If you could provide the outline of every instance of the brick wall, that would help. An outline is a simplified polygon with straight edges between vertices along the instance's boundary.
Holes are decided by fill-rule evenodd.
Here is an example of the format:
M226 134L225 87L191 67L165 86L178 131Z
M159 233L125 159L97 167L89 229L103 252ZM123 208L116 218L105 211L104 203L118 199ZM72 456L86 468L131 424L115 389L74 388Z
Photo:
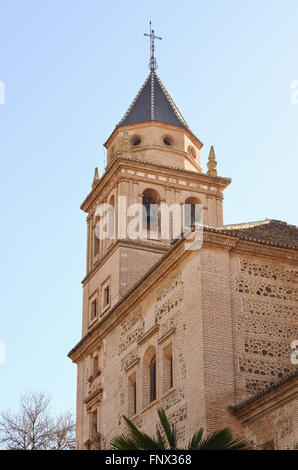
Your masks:
M99 410L103 448L108 448L111 437L125 431L122 415L131 415L130 377L135 376L137 383L137 413L132 419L142 429L155 434L157 422L156 410L159 405L163 406L171 420L176 423L180 446L186 445L191 435L202 425L208 433L229 425L236 436L244 434L259 444L262 436L263 422L261 418L244 425L228 409L252 395L251 381L258 383L257 391L265 384L280 379L280 371L284 374L294 369L288 355L290 342L296 333L294 302L294 272L292 267L256 257L249 260L225 248L210 248L206 246L198 252L189 252L180 258L142 297L125 312L123 318L100 340L101 370L100 385L103 390L102 400L94 406ZM84 402L90 389L87 379L90 373L90 349L79 362L78 385L78 447L82 447L89 434L88 416ZM266 419L268 430L271 426L286 437L288 423L293 422L293 404L283 408L278 405L276 410L269 413ZM148 404L148 378L146 374L146 356L153 347L157 358L157 401ZM168 372L164 358L164 349L172 347L173 355L174 385L172 389L166 391L164 385ZM137 257L130 257L130 249L122 248L133 268L138 269ZM295 439L279 438L279 446L292 446Z

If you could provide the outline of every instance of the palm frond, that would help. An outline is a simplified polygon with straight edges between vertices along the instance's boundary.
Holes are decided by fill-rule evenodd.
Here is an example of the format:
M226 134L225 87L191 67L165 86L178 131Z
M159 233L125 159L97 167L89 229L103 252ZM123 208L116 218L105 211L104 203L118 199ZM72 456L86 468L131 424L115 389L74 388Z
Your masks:
M249 442L243 439L239 438L233 439L231 431L228 427L223 429L215 432L207 436L201 443L198 450L248 450L252 448Z
M203 427L202 429L201 427L198 432L195 433L190 441L188 446L188 450L198 450L200 446L202 439L204 431Z
M128 436L117 436L113 438L112 437L110 445L112 449L117 450L140 450L140 448L136 445L135 441Z
M129 429L129 437L121 436L126 441L126 445L132 446L133 444L135 447L135 449L152 450L159 450L159 444L154 438L149 436L149 435L138 430L136 427L127 417L123 416L123 417ZM122 442L117 441L116 444L120 444ZM133 450L131 446L129 450Z
M164 438L158 428L156 438L149 435L138 430L136 426L127 418L123 416L129 432L127 436L123 435L112 438L111 443L111 448L117 450L166 450L168 447L172 450L177 450L177 439L175 425L171 425L168 420L164 409L160 408L157 410L162 428L165 434ZM241 438L233 438L231 430L228 427L203 437L204 429L200 428L193 436L188 445L188 450L249 450L253 448L250 442Z
M166 435L170 449L172 450L177 449L177 443L176 430L174 425L171 426L168 420L164 410L163 408L159 408L157 411L162 427Z
M159 447L160 450L166 450L166 439L162 437L162 436L159 430L157 430L157 440Z

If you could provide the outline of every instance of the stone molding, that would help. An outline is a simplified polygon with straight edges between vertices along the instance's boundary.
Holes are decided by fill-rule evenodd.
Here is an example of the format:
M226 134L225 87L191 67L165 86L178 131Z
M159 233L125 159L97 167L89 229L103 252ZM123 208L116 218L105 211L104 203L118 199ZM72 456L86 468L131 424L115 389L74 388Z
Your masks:
M245 406L233 412L234 415L239 419L242 424L246 423L266 414L272 410L280 407L284 404L288 402L293 400L297 400L298 396L298 375L291 380L280 385L276 388L268 391L268 392L252 401Z
M84 401L85 405L86 403L86 408L87 412L96 404L100 403L102 399L103 391L104 390L100 387L92 393L88 395L88 396Z
M231 182L230 178L210 176L204 173L199 173L194 171L171 167L166 166L155 162L149 162L141 160L119 156L112 163L100 179L97 185L87 196L81 205L81 209L86 212L90 211L94 203L100 195L100 200L103 201L111 190L108 186L110 183L112 186L122 178L129 177L122 171L125 169L132 169L136 171L143 171L150 168L151 173L153 167L159 176L165 175L165 177L172 176L178 180L183 178L192 181L196 180L202 184L209 185L216 187L221 190L225 189ZM182 187L178 184L171 183L171 187ZM159 185L165 183L169 186L169 182L159 181ZM128 179L132 179L131 174ZM210 195L215 194L210 191ZM140 177L138 177L138 181L140 181Z
M147 340L157 332L159 331L159 324L155 324L146 332L144 334L138 341L139 346L140 345L143 345Z

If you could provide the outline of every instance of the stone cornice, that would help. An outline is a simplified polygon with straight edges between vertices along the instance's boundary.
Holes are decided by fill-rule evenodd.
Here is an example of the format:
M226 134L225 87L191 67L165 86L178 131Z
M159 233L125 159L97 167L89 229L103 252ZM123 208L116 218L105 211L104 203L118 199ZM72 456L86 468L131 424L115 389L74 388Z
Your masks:
M204 232L204 243L203 248L209 246L213 248L217 247L221 249L225 247L231 250L231 253L236 255L255 256L263 257L278 260L282 260L288 263L296 265L298 260L298 254L296 250L288 248L282 248L271 243L258 241L240 240L236 235L234 236L220 232Z
M133 368L140 363L140 359L138 356L135 360L126 367L124 368L125 372L127 372Z
M170 337L170 336L174 334L176 330L176 327L173 327L165 333L159 338L158 339L158 344L160 344Z
M283 383L274 389L267 392L239 409L234 411L235 416L239 419L241 423L245 423L249 421L259 417L279 407L283 404L295 399L296 400L298 396L298 377L297 375L290 380Z
M87 412L96 404L100 402L102 399L103 391L102 387L100 387L92 393L88 395L84 402L86 404L86 408Z
M161 244L155 243L144 242L135 240L119 240L115 240L113 244L109 247L107 251L102 258L97 261L92 268L86 275L81 282L84 286L93 276L107 260L108 258L112 256L119 247L127 247L137 249L139 249L143 251L147 251L164 254L168 252L169 248Z
M220 234L208 232L205 232L204 230L203 248L208 247L215 248L217 247L221 249L225 248L231 250L229 249L235 248L235 247L237 243L237 239L231 237L221 233L219 237L218 235Z
M287 263L296 265L298 260L298 255L297 251L289 248L281 248L277 246L270 244L258 242L253 242L241 240L237 240L233 253L237 254L241 254L247 256L256 256L268 258L276 260L282 260L287 262Z
M141 345L145 343L150 337L158 331L159 331L159 324L155 324L146 332L143 335L138 341L138 344Z
M111 180L115 175L124 177L124 176L120 171L126 168L141 169L155 169L160 174L170 175L176 178L180 179L182 178L200 181L202 184L215 186L221 190L225 189L230 184L231 180L230 178L226 178L215 176L209 176L206 174L184 169L166 166L153 162L149 162L141 160L119 156L111 162L111 165L107 167L105 172L99 180L97 185L87 196L81 205L81 209L86 212L89 212L91 206L108 185ZM158 182L162 185L162 180ZM129 175L125 175L126 179Z
M89 208L92 204L99 194L101 192L106 188L111 180L114 176L117 171L119 172L119 165L114 165L109 168L109 171L106 171L100 178L95 188L91 190L83 202L80 207L83 211L88 212L89 212ZM113 183L115 182L114 180Z

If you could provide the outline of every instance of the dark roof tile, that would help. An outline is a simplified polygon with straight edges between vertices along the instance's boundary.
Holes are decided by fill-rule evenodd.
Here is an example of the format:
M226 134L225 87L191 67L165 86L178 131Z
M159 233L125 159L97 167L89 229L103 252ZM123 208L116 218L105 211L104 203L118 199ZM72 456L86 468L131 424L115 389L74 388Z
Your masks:
M269 219L266 219L261 221L220 227L215 227L214 230L228 235L234 236L241 239L275 245L297 249L298 247L298 227L286 223L281 221Z
M156 73L152 71L148 76L145 82L124 117L118 124L117 126L121 126L154 120L183 127L189 129L184 119L164 86Z

